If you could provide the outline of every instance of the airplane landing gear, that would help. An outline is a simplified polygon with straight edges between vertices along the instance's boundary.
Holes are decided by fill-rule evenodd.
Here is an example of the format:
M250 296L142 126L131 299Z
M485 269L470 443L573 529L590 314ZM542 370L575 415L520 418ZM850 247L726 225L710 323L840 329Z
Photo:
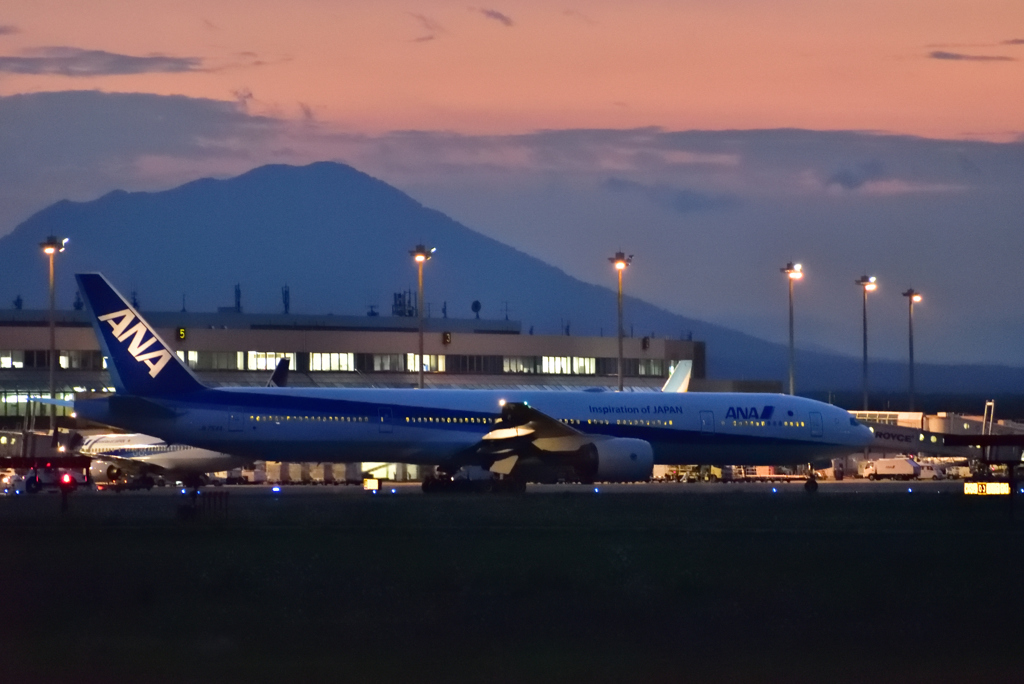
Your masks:
M200 493L200 487L204 484L201 477L190 477L182 481L183 487L182 494L185 495L187 489L188 502L180 504L178 508L178 514L179 518L186 520L194 518L196 514L198 497Z
M505 476L500 478L493 476L480 478L464 477L439 472L434 474L429 474L424 478L422 489L424 493L524 493L526 489L526 481L518 478Z
M815 478L812 476L805 482L804 486L806 493L812 494L816 492L818 488L818 484Z

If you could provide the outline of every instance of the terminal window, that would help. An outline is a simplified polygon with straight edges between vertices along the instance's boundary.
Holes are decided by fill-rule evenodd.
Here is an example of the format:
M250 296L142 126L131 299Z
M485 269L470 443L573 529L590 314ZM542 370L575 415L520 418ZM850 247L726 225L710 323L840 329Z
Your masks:
M504 360L502 356L493 355L446 355L446 369L447 373L464 374L499 374L503 372Z
M7 369L19 369L24 368L24 352L20 350L5 350L0 352L0 368Z
M187 351L187 362L191 368L198 370L237 370L244 369L245 355L241 352L223 352Z
M290 362L290 368L296 369L296 353L274 352L265 352L249 351L247 354L246 370L265 370L274 371L280 358L288 358Z
M404 372L406 369L405 365L406 355L402 354L374 354L373 359L374 366L373 369L376 372Z
M423 370L426 372L445 372L446 360L445 355L424 355L424 363ZM416 370L418 367L419 354L410 353L406 355L406 367L411 370Z
M535 373L540 372L542 365L540 357L530 356L503 357L503 369L505 373Z
M356 370L353 353L314 353L310 353L310 371L322 371L347 372Z
M542 372L548 374L561 374L592 375L596 373L596 359L593 357L568 357L546 356L542 358Z
M101 351L77 350L73 350L60 353L60 367L65 369L86 370L101 370L103 367L103 359Z
M638 375L643 376L651 376L662 377L663 375L664 363L662 359L638 359Z

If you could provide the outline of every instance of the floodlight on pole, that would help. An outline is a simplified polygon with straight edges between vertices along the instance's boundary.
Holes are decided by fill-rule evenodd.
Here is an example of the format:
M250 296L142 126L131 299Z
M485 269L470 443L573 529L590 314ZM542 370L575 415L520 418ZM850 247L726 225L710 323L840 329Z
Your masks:
M40 246L44 254L48 256L49 266L49 351L48 355L49 367L49 395L51 400L55 399L55 379L56 357L55 328L55 271L54 254L64 252L70 239L66 238L60 239L50 234ZM56 404L50 403L50 427L56 436Z
M901 294L908 298L909 312L909 411L915 411L915 388L914 365L914 329L913 324L914 304L922 302L922 295L911 287L905 292Z
M793 286L794 282L803 278L804 274L802 264L790 262L784 268L780 269L782 273L787 274L789 297L789 394L794 396L795 390L794 384L795 362L794 325Z
M424 299L423 272L423 264L432 257L437 248L428 249L422 244L418 244L410 253L418 267L418 297L417 304L418 326L418 386L421 390L424 386L424 323L423 319Z
M621 250L608 260L614 265L618 276L618 325L617 332L618 354L617 361L618 391L623 391L623 337L624 333L623 326L623 281L622 277L623 273L633 260L633 255L625 255Z
M862 373L863 395L863 410L867 412L869 403L868 398L868 350L867 317L867 293L877 290L877 278L873 276L868 276L864 275L854 283L862 288L863 300L863 369Z

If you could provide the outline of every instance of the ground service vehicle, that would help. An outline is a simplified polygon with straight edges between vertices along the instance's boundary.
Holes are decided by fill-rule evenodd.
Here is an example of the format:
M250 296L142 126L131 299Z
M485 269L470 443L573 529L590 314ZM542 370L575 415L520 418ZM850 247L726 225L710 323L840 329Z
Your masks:
M872 480L885 479L908 480L917 478L920 473L920 466L911 458L884 458L871 461L862 461L858 467L858 476Z

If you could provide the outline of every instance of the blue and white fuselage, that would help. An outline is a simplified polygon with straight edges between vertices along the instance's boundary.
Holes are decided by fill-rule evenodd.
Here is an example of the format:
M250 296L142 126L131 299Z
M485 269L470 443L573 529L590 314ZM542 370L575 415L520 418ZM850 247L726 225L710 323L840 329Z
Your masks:
M115 479L114 473L134 470L142 473L153 472L180 479L191 476L237 468L246 465L248 459L180 443L169 443L157 437L144 434L100 434L86 436L78 448L78 452L93 459L90 469L93 477L98 482Z
M585 434L637 438L651 443L656 463L733 464L742 465L802 463L855 452L871 440L870 430L856 422L846 410L807 399L778 394L648 393L464 390L235 388L207 389L187 396L147 399L168 409L167 415L112 416L107 399L76 403L79 416L156 436L165 440L255 459L330 462L389 461L417 464L440 464L457 457L497 428L503 402L523 403Z
M462 463L488 466L500 461L512 469L517 458L521 469L557 467L560 460L586 476L643 477L652 464L794 464L820 461L857 451L871 442L872 433L843 409L804 398L774 394L704 393L629 393L574 391L250 388L209 388L202 384L120 294L100 274L78 274L79 287L93 315L93 323L117 393L107 398L75 402L80 417L181 444L249 459L326 462L380 461L443 466Z

